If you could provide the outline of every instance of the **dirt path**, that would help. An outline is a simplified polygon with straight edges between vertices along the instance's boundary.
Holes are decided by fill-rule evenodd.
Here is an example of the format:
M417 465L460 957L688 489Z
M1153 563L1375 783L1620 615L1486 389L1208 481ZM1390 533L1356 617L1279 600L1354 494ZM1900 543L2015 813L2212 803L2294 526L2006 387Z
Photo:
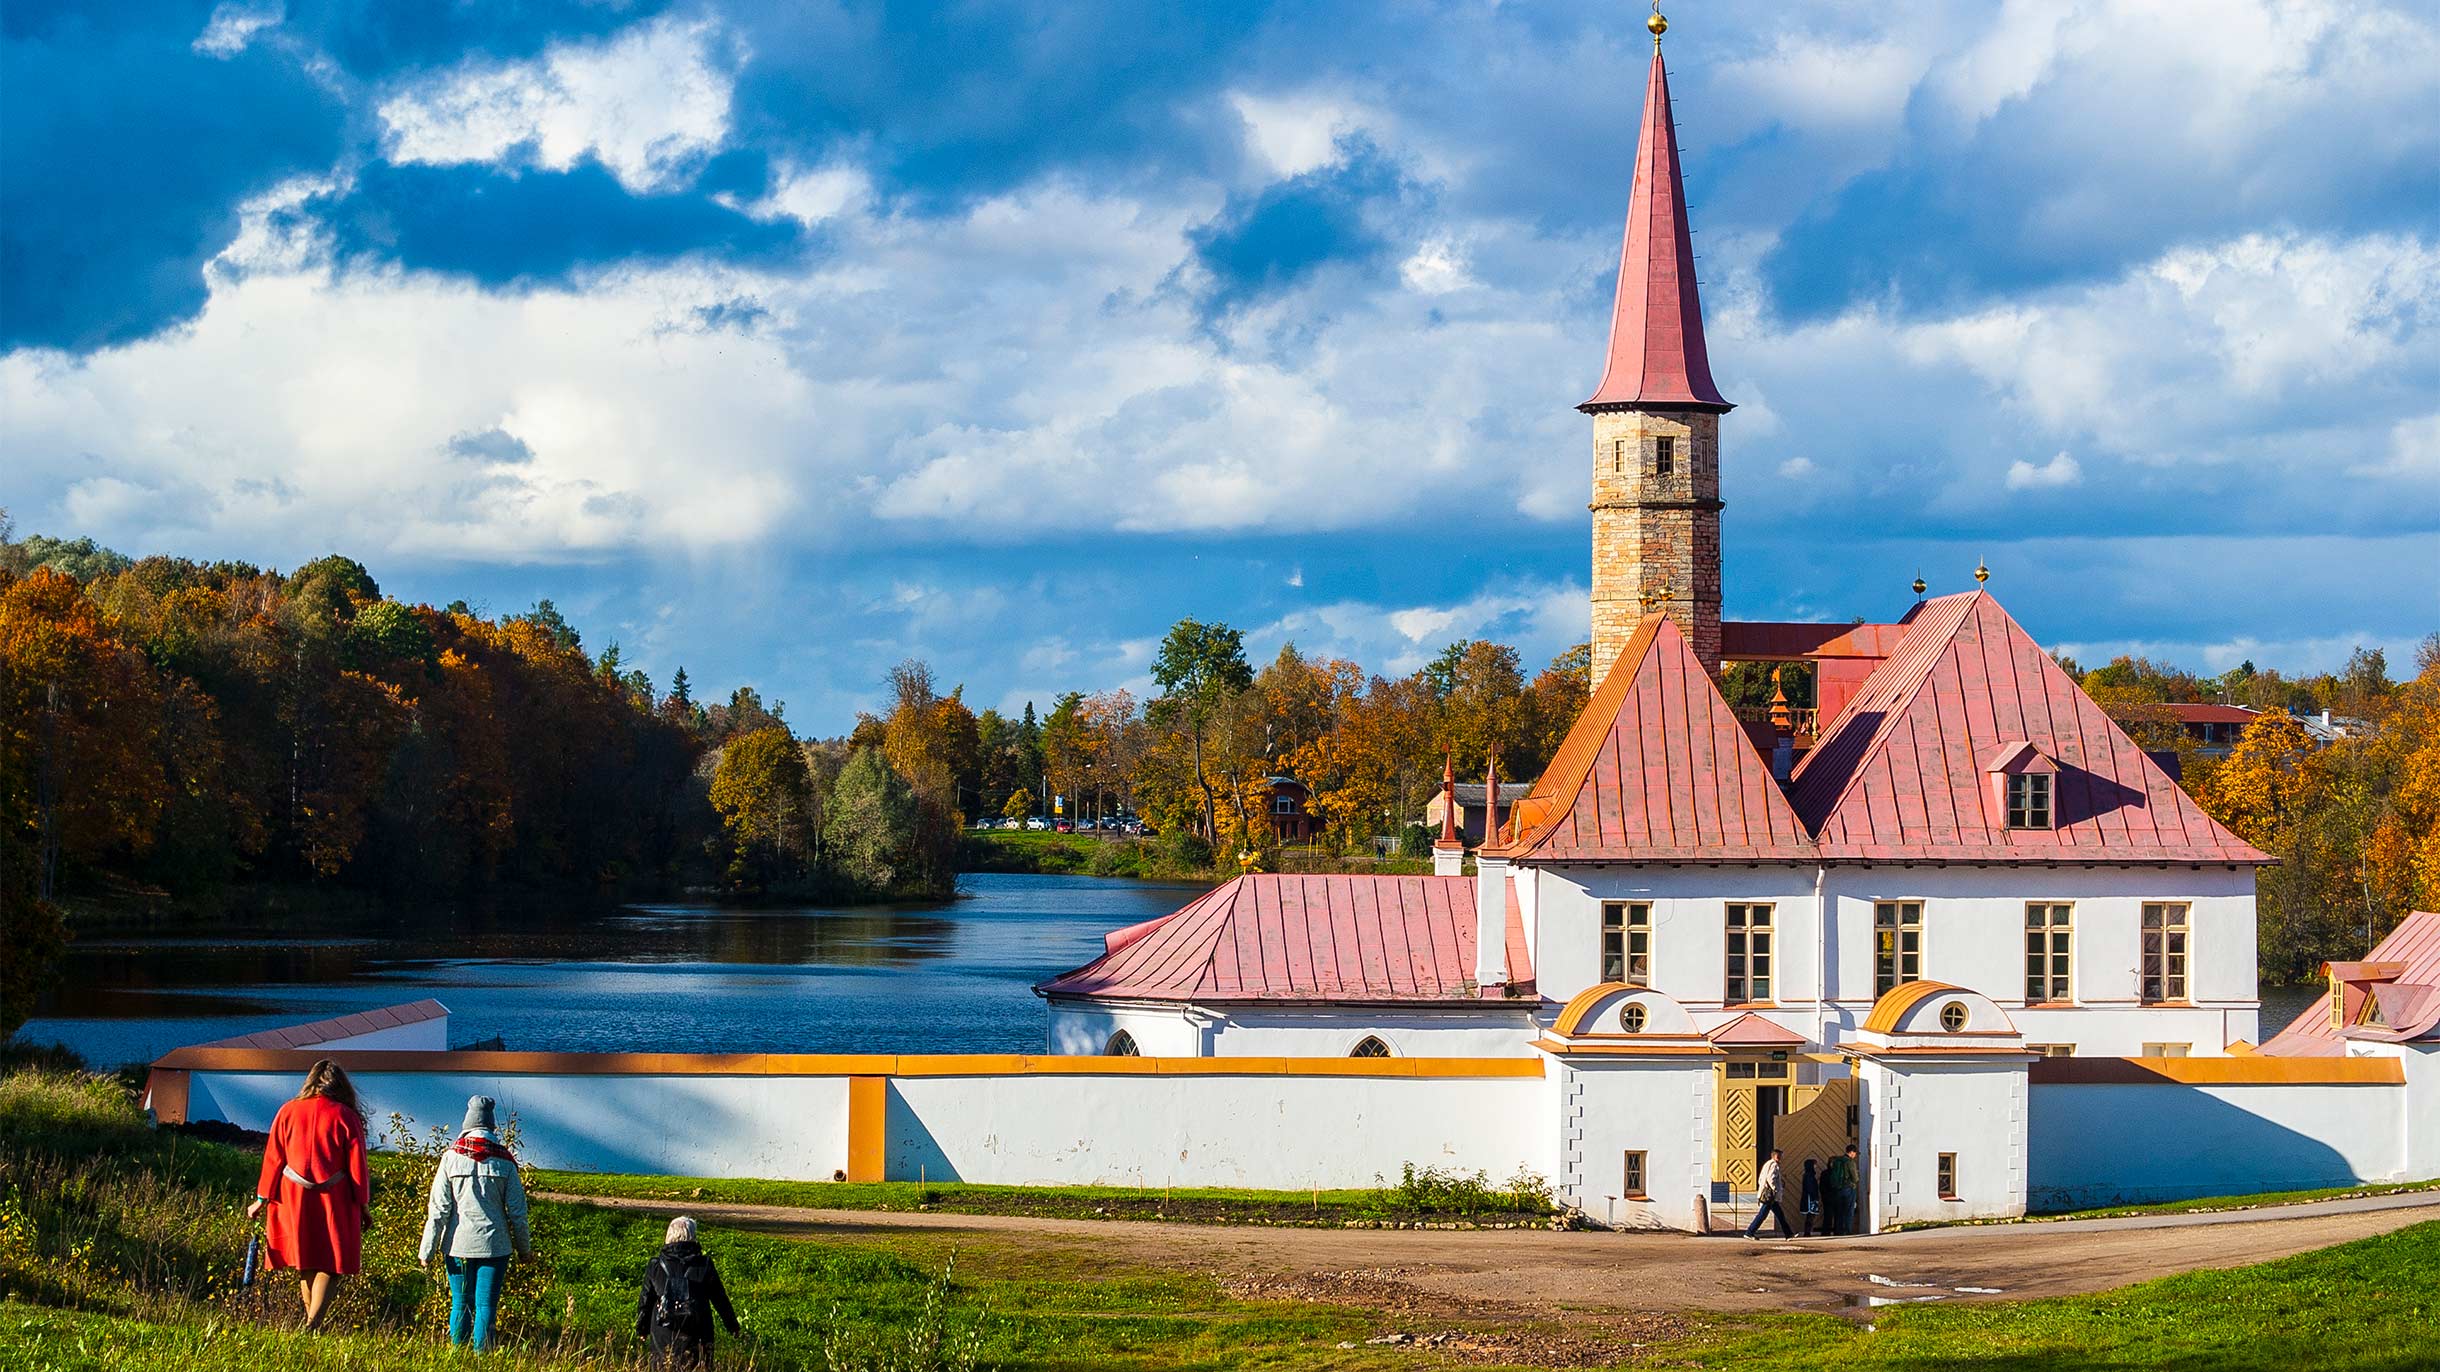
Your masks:
M1927 1230L1867 1238L1778 1241L1649 1233L1451 1232L1277 1228L862 1211L547 1195L654 1214L686 1212L705 1222L797 1237L868 1241L895 1232L989 1235L995 1249L1040 1247L1120 1265L1155 1265L1209 1273L1241 1292L1372 1305L1443 1305L1451 1313L1500 1311L1521 1316L1683 1310L1849 1310L1874 1298L2042 1297L2098 1291L2177 1272L2266 1261L2440 1218L2440 1193L2219 1214Z

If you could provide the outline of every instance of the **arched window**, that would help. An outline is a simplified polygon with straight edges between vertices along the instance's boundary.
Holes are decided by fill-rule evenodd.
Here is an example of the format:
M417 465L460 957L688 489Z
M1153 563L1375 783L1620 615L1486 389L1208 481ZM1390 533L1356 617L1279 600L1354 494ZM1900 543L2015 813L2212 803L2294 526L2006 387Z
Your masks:
M1112 1034L1105 1044L1104 1055L1126 1057L1141 1056L1136 1040L1129 1031L1122 1029Z
M1645 1006L1638 1002L1630 1001L1620 1009L1619 1022L1623 1032L1630 1035L1643 1033L1648 1020L1648 1012Z
M1385 1042L1376 1036L1365 1036L1350 1052L1350 1058L1387 1058L1393 1055Z
M1939 1022L1944 1031L1957 1032L1963 1030L1967 1025L1969 1014L1967 1007L1963 1002L1953 1000L1943 1005L1939 1013Z

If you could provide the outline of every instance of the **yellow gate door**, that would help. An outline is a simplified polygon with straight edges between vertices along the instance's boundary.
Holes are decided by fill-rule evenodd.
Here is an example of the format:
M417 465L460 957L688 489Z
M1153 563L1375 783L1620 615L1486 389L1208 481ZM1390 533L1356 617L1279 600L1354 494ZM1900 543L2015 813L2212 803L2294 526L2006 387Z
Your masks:
M1759 1148L1764 1132L1761 1097L1764 1089L1779 1088L1788 1108L1768 1121L1772 1145L1784 1151L1790 1176L1801 1172L1801 1161L1809 1157L1824 1163L1843 1152L1850 1140L1856 1084L1851 1076L1812 1085L1792 1086L1789 1062L1731 1061L1715 1068L1717 1089L1714 1182L1725 1183L1732 1192L1753 1192L1758 1184Z
M1832 1158L1841 1155L1852 1140L1851 1115L1857 1094L1854 1077L1841 1077L1812 1086L1796 1088L1790 1095L1794 1108L1774 1122L1773 1142L1785 1155L1785 1166L1791 1176L1801 1173L1803 1160L1812 1159L1824 1165Z

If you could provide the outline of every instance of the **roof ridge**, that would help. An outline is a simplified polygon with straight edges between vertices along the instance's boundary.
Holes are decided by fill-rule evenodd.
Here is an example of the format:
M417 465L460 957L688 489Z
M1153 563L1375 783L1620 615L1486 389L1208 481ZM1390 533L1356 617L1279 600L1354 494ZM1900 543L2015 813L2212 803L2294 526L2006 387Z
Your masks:
M1796 818L1817 844L1829 820L1836 815L1862 776L1865 763L1878 751L1880 743L1912 707L1945 652L1950 648L1974 601L1988 594L1980 588L1924 602L1925 609L1945 601L1960 602L1958 619L1939 640L1939 647L1929 652L1902 697L1892 703L1859 750L1855 765L1822 810L1819 825L1808 822L1800 810ZM1906 657L1916 630L1924 626L1919 615L1897 650L1867 677L1864 686L1851 696L1832 725L1830 737L1837 737L1840 723L1851 713L1860 713L1859 706L1869 693L1872 678ZM1807 757L1808 763L1823 752L1818 745Z

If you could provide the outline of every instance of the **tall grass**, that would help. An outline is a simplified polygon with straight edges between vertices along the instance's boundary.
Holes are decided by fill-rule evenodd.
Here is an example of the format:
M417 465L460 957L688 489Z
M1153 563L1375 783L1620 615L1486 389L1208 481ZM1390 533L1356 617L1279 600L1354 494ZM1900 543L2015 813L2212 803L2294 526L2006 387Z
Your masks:
M197 1340L229 1349L299 1322L299 1300L288 1274L261 1272L250 1287L239 1283L247 1242L258 1230L242 1216L260 1166L259 1155L150 1128L121 1082L79 1074L28 1069L0 1079L0 1297L15 1302L124 1316L185 1331L177 1337L127 1330L131 1359L139 1345L168 1368ZM879 1372L964 1372L979 1365L984 1319L950 1278L876 1252L831 1249L731 1234L716 1243L752 1339L723 1355L722 1366L781 1372L804 1367ZM642 1268L659 1248L659 1221L585 1206L537 1203L530 1212L536 1260L511 1262L498 1322L502 1344L517 1350L520 1365L611 1367L632 1365L642 1354L632 1328ZM413 1139L402 1152L374 1155L373 1221L364 1238L362 1274L337 1284L325 1328L382 1352L354 1366L420 1368L445 1335L449 1295L438 1270L417 1264L426 1193L448 1135L393 1118L393 1137Z

